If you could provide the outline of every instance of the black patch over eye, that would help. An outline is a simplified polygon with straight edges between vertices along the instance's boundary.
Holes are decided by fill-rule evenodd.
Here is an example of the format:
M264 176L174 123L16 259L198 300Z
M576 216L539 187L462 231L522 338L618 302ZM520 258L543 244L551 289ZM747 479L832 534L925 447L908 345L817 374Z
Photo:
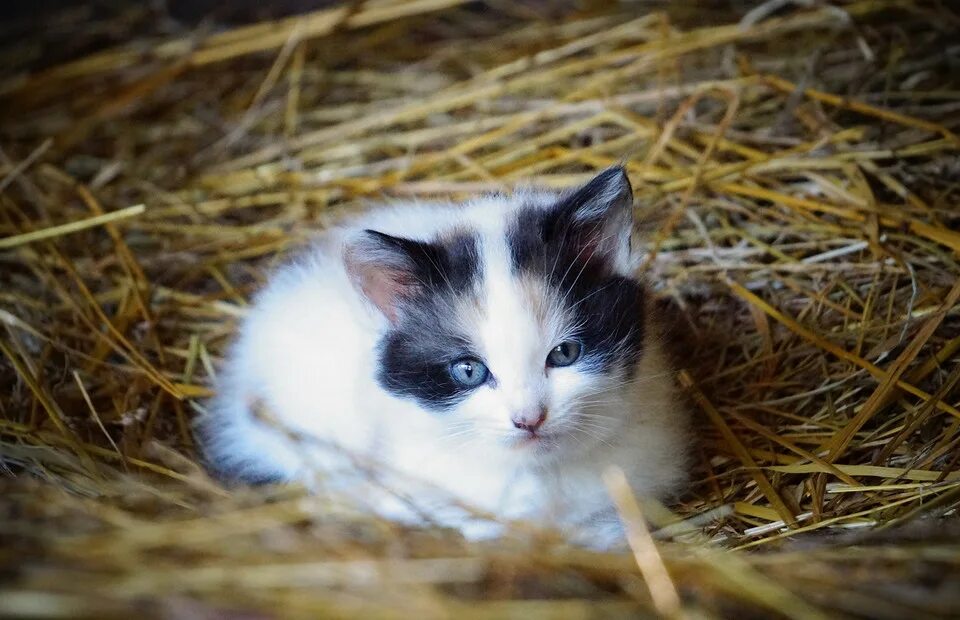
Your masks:
M417 285L399 297L394 321L378 345L379 361L375 377L382 388L395 396L412 399L425 409L437 412L448 411L470 395L475 388L489 377L487 367L477 360L468 334L462 333L454 319L459 300L475 296L474 285L483 278L478 239L475 234L464 232L430 242L432 255L414 251L409 258L415 265L414 275ZM472 366L453 368L454 363L471 362Z
M484 363L476 359L470 358L465 358L453 362L450 366L450 372L451 376L456 382L465 387L476 387L485 383L489 375L488 369Z
M514 273L528 275L548 281L567 308L573 322L579 326L574 337L581 347L577 361L584 372L602 374L621 368L630 376L643 353L646 316L644 288L639 282L614 272L609 262L602 256L582 251L581 236L565 215L564 209L532 206L521 209L507 232ZM559 359L566 359L566 355L559 351ZM546 365L551 366L552 351Z
M580 343L573 341L564 341L552 349L548 355L546 361L547 367L562 367L569 366L576 362L580 357L582 349Z

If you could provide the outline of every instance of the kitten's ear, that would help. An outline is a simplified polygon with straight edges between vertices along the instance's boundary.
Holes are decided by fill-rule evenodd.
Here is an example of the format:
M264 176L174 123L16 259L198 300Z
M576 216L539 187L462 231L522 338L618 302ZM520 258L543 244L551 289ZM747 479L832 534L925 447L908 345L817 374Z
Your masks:
M579 245L580 256L587 259L598 258L608 261L618 269L626 269L630 259L630 241L633 224L633 194L631 184L624 168L619 166L606 169L586 184L562 197L556 208L561 216L557 225L567 228L567 237Z
M416 293L423 284L421 262L431 260L434 249L431 244L393 236L367 229L363 231L346 245L343 255L347 272L354 284L371 303L391 322L396 322L398 303L404 298Z

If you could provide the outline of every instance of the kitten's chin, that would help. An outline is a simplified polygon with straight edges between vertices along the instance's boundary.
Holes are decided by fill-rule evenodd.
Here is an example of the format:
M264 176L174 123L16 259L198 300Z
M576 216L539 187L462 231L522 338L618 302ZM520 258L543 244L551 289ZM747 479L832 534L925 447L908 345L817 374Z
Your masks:
M557 455L561 448L561 437L555 433L539 433L535 435L517 433L503 442L509 452L520 456L541 459L549 459Z
M534 435L524 432L518 432L500 440L500 445L510 454L525 458L532 458L541 462L553 460L563 455L588 450L598 443L603 443L605 439L598 437L586 437L562 427L539 432Z

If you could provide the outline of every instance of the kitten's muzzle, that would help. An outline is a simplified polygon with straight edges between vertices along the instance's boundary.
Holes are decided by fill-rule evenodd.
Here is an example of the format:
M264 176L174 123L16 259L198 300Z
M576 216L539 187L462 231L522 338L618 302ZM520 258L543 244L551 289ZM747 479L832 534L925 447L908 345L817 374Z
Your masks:
M538 429L543 425L547 418L547 411L546 407L541 406L536 408L516 413L511 418L514 427L518 429L527 431L534 435Z

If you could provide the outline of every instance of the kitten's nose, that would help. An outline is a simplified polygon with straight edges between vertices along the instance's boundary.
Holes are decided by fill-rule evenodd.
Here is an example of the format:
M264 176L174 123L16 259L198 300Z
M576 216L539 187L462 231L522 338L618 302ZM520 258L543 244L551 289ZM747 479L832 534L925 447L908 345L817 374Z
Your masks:
M543 406L514 414L512 418L513 425L518 429L525 430L532 433L539 429L545 421L547 416L547 411Z

